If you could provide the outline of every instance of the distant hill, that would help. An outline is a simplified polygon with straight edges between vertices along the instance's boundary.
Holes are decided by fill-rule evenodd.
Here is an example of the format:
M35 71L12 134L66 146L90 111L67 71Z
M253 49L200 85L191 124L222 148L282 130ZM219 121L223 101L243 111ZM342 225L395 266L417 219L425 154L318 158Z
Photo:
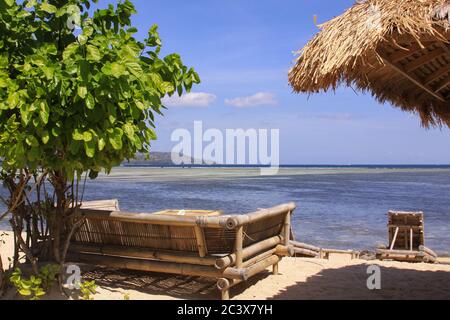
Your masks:
M147 159L148 155L144 154L137 154L134 160L127 161L123 163L124 166L131 165L141 165L164 166L172 166L174 165L172 161L172 153L168 152L150 152L149 158ZM194 162L194 158L190 158L192 165Z

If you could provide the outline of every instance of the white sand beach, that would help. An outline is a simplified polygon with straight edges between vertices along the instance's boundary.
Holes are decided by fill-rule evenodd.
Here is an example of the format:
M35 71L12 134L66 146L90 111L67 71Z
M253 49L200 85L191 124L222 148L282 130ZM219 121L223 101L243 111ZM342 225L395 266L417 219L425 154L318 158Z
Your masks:
M336 258L328 260L301 258L284 258L280 264L280 275L271 275L270 270L232 289L230 298L236 300L309 299L450 299L450 264L403 263L399 262L352 260ZM98 287L97 294L93 295L95 300L123 300L127 298L134 300L203 299L219 299L219 294L215 287L215 281L204 278L166 275L162 274L124 270L115 270L96 267L83 266L81 270L88 271L83 274L84 280L96 280ZM368 278L367 267L374 264L381 267L381 290L368 290L366 284ZM13 252L11 234L7 233L5 245L1 245L1 254L5 265ZM53 292L47 299L68 299L57 292ZM13 289L3 299L19 299Z

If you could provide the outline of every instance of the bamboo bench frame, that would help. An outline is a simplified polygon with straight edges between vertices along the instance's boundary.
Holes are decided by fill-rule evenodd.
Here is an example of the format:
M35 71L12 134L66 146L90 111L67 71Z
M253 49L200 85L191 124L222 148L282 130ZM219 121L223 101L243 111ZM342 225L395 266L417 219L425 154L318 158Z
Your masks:
M106 210L101 210L101 205L92 205L85 203L80 210L79 218L85 221L72 237L68 257L71 261L126 269L214 278L221 293L221 298L225 300L229 299L229 289L272 266L274 274L278 274L278 264L284 256L294 256L293 247L290 243L291 223L291 215L297 206L293 202L243 215L201 216L196 217L184 216L157 215L149 213L136 213L117 211L111 211L111 205L105 204ZM152 232L158 231L158 237L164 231L163 239L158 242L158 238L149 237L148 229ZM145 230L148 240L138 238ZM140 241L150 241L148 245L142 245ZM183 235L181 239L176 238L175 233ZM192 241L192 247L182 249ZM101 235L95 233L101 229ZM223 249L219 246L223 243ZM114 207L118 209L118 204ZM252 232L250 236L247 232Z
M387 249L377 249L376 252L377 258L381 260L388 259L409 262L427 262L434 263L437 259L437 254L433 251L424 246L424 212L388 211L388 229L389 245Z

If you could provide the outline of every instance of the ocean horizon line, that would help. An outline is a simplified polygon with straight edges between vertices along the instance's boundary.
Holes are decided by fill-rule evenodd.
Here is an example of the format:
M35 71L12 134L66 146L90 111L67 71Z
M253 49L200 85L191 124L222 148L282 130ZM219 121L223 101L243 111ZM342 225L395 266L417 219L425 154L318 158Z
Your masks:
M285 168L441 168L450 169L450 164L283 164L274 167ZM187 164L183 165L146 163L125 163L120 166L125 167L145 167L168 168L270 168L270 165L223 165L215 164L211 165L203 164Z

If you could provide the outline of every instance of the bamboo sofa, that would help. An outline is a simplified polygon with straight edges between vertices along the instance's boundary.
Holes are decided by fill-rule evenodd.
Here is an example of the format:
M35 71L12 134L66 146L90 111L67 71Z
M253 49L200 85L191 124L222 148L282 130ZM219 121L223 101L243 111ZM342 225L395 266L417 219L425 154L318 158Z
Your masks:
M284 256L292 256L295 252L290 244L291 216L296 207L293 202L243 215L179 216L145 213L131 213L118 211L118 202L112 204L105 201L102 205L97 202L93 204L86 203L81 207L78 217L83 220L81 226L74 232L69 249L69 261L78 262L117 268L213 278L217 280L217 287L220 291L222 299L229 299L229 289L272 266L274 275L278 273L278 264Z

